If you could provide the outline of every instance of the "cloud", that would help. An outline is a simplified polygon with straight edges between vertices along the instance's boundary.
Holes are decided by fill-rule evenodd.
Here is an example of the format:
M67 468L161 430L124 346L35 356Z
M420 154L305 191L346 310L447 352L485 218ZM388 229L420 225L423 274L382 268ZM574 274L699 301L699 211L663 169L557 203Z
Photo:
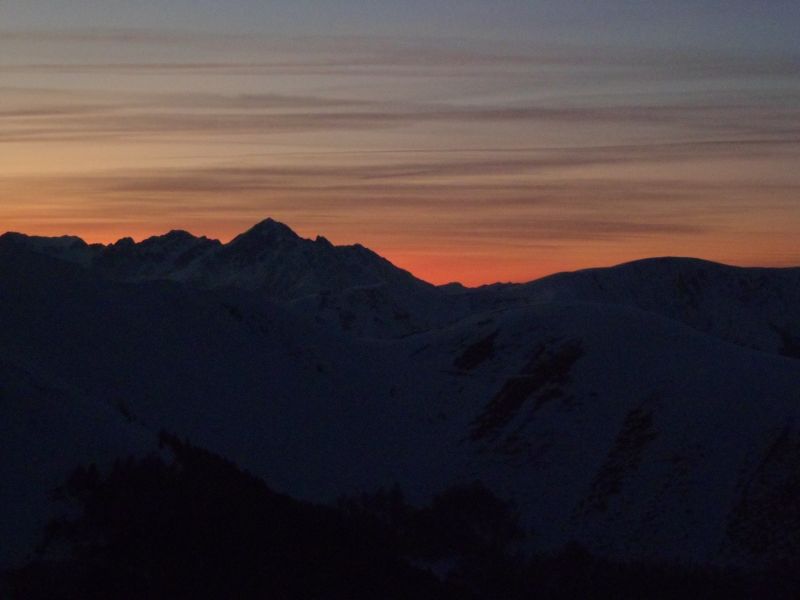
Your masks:
M500 123L560 124L577 127L606 125L664 127L694 135L705 132L716 137L772 136L777 142L800 135L800 109L786 105L785 99L775 102L756 101L735 103L681 102L655 104L575 105L553 105L524 103L479 105L364 100L339 96L262 93L239 94L185 93L166 93L111 99L102 102L46 103L0 107L0 118L7 122L0 136L0 142L78 140L105 138L167 139L171 136L207 136L210 143L222 136L256 136L283 133L317 131L350 131L405 128L423 125L460 124L471 128Z
M323 75L350 74L425 77L462 76L469 73L507 72L522 76L549 77L553 69L585 77L630 81L723 78L798 78L797 66L800 56L785 53L778 55L706 50L702 53L680 48L654 48L572 43L504 42L474 39L385 36L326 35L282 36L258 34L124 28L90 28L53 30L0 30L0 46L9 48L8 56L27 56L29 52L13 52L15 47L28 46L39 49L48 44L57 60L38 62L7 60L0 64L0 71L8 74L43 73L150 74L158 73L267 75L288 74ZM113 49L117 56L130 58L109 62L86 62L82 45L95 52L104 48ZM131 61L130 57L141 56L141 46L166 50L155 55L178 57L174 60ZM277 57L265 62L264 56Z
M138 28L69 28L65 29L30 29L26 30L12 29L0 30L0 38L5 43L18 43L35 44L48 43L71 44L126 44L137 45L166 44L171 45L176 44L209 43L215 40L224 40L224 36L216 34L205 34L194 32L175 30L158 30Z
M342 194L358 194L356 202L363 202L365 194L377 200L397 194L420 197L423 203L430 199L424 195L448 192L464 199L518 196L525 193L530 200L566 191L573 195L573 202L582 202L576 191L584 190L583 197L606 199L615 193L622 201L627 197L678 197L685 195L719 194L725 190L781 190L793 184L765 183L754 172L754 183L748 189L741 177L734 182L721 179L702 181L687 176L638 178L631 176L601 179L585 176L586 167L603 167L608 174L637 165L701 164L708 161L791 157L800 141L800 137L791 139L732 139L669 143L651 143L573 147L498 149L442 149L431 151L323 152L275 154L292 160L288 163L247 166L214 165L99 171L68 176L27 178L27 186L37 182L103 193L162 197L169 195L263 194L276 192ZM259 154L235 162L254 162ZM667 172L678 173L672 166Z
M605 178L561 177L552 165L584 163L593 157L543 157L540 163L550 165L545 172L530 168L530 158L503 161L455 160L377 164L340 164L333 166L285 166L134 169L67 176L7 178L5 203L40 202L44 197L61 206L53 212L83 210L88 214L173 215L190 214L211 216L222 211L229 217L239 215L243 220L273 213L310 215L339 214L348 219L368 217L373 223L385 220L396 228L395 217L402 216L416 222L415 231L449 229L485 231L485 235L518 235L517 225L546 239L566 239L576 231L606 239L645 235L692 234L713 227L732 216L742 218L751 213L755 197L762 213L789 214L795 209L800 183L766 185L755 175L729 182L689 180L675 171L673 177L613 176L613 170ZM632 159L645 148L619 147L577 151L592 154L598 162L616 154L616 160ZM669 149L670 153L684 154L691 149L686 145ZM499 173L516 173L513 179L493 179ZM714 151L714 144L707 144L693 150Z
M20 106L6 109L0 108L0 120L26 120L33 119L40 120L48 118L60 119L64 117L71 117L89 115L96 115L102 112L109 110L109 107L96 104L50 104L52 105L32 106L26 107Z

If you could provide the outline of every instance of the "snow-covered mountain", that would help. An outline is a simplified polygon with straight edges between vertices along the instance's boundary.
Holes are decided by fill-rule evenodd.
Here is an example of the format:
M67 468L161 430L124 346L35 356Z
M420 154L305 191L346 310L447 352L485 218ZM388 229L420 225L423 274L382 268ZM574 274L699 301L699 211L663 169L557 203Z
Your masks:
M42 239L9 234L0 238L0 380L4 420L14 433L2 440L3 472L14 473L19 506L46 506L46 491L60 481L70 461L100 460L142 450L143 438L163 428L230 458L284 492L318 501L398 483L412 499L424 500L449 484L481 479L500 496L514 499L538 546L551 549L574 539L607 556L672 558L747 563L800 553L797 508L800 503L800 361L793 357L800 302L800 270L739 269L688 259L661 259L550 277L536 282L474 289L429 286L360 246L342 247L300 238L284 226L268 220L226 245L178 232L144 241L91 247L74 238ZM18 509L0 516L0 531L30 531L45 513ZM25 550L22 536L5 558Z
M800 268L776 269L733 267L690 258L660 258L637 261L609 269L594 269L555 275L523 285L504 288L499 294L505 298L516 298L528 302L552 302L579 301L630 306L661 315L736 344L800 359Z
M271 219L267 219L226 244L203 237L196 237L185 231L174 231L136 243L128 237L108 245L89 245L74 237L52 238L30 237L14 232L0 237L0 244L18 247L77 263L110 279L131 282L157 280L177 281L204 290L233 288L282 302L297 302L298 308L357 336L396 337L423 330L436 325L448 311L435 287L416 278L361 245L335 246L321 236L313 240L301 238L288 227Z
M329 323L356 337L397 338L445 326L476 314L530 304L573 301L631 306L669 318L738 345L800 358L800 269L766 269L733 267L691 258L659 258L642 260L614 267L562 273L525 284L499 284L474 288L452 285L436 287L419 280L361 245L335 246L322 237L313 240L301 238L285 225L268 218L226 244L178 230L137 243L127 237L111 245L87 244L77 237L41 238L11 232L0 237L0 245L15 247L77 263L109 279L129 282L171 280L203 290L235 289L289 305L319 321Z
M203 237L196 237L186 231L172 231L162 236L155 236L138 243L126 237L111 245L87 244L75 237L49 238L31 237L16 233L8 233L1 237L2 242L82 264L112 279L124 281L138 281L164 279L189 283L200 288L212 289L230 287L259 292L266 296L283 300L291 300L311 294L337 292L360 286L389 285L403 285L420 289L433 287L412 276L361 245L335 246L321 236L313 240L301 238L288 227L271 219L267 219L225 244Z

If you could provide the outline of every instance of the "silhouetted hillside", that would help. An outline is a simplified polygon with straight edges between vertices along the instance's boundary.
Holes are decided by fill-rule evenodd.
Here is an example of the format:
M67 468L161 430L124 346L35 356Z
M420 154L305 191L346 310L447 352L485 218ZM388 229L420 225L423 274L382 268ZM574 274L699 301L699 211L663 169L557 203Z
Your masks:
M76 470L58 493L60 499L78 510L49 524L34 562L5 575L8 597L29 599L156 598L387 599L413 599L636 598L718 598L789 597L800 588L796 577L739 574L733 571L664 564L620 563L599 559L573 543L554 556L522 557L516 544L525 538L512 509L478 483L444 490L428 507L416 508L406 503L398 489L341 500L337 509L298 501L276 492L229 461L163 433L160 444L172 454L170 461L160 456L117 461L107 473L93 465Z

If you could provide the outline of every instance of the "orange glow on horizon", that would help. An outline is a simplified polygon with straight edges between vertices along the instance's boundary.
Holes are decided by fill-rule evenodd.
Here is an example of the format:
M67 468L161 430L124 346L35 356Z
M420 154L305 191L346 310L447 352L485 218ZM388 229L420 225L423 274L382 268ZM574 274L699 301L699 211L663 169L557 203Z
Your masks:
M361 244L418 278L436 285L457 282L467 286L476 286L500 282L520 283L534 280L557 272L574 270L596 265L579 262L545 260L531 261L522 256L511 257L487 249L482 252L473 251L468 255L455 255L448 248L432 249L422 253L415 247L381 249L380 243L372 245L361 240L341 241L332 238L323 231L295 231L302 237L313 240L318 234L328 238L336 245ZM131 238L138 242L153 236L163 235L172 229L183 229L199 237L203 236L226 243L248 229L252 224L242 227L235 224L210 231L202 231L178 226L156 229L145 224L132 224L131 228L109 227L105 224L85 225L76 231L65 231L62 226L46 224L13 230L32 236L56 237L67 235L79 237L88 244L112 244L123 238Z
M607 267L639 259L662 256L690 256L738 266L789 267L800 264L793 253L796 247L791 237L783 240L777 251L760 256L752 252L758 245L757 239L750 245L739 240L708 240L684 251L674 250L679 246L672 244L642 244L639 251L628 245L609 248L589 243L576 243L572 246L533 252L525 248L511 249L485 244L459 249L448 243L435 247L426 242L424 250L419 248L419 240L405 246L395 243L388 245L381 242L380 236L354 233L339 230L338 235L305 227L293 228L300 237L313 239L320 234L339 246L360 243L420 279L438 285L455 282L471 287L500 282L523 283L561 272L600 267ZM48 236L74 235L89 243L111 244L127 236L138 242L152 236L162 235L173 229L184 229L197 236L203 236L226 243L253 226L255 222L232 222L193 227L174 224L158 228L148 223L131 223L111 226L107 223L84 224L74 229L61 225L40 223L29 227L3 228L31 235Z
M268 216L286 224L303 237L322 235L335 244L360 243L427 281L470 284L529 280L554 272L615 264L652 256L692 256L731 264L777 266L800 264L800 170L798 166L800 107L795 93L797 73L788 69L784 54L755 52L743 69L739 50L687 55L684 48L635 44L612 50L592 37L568 46L506 39L499 45L473 37L422 39L416 36L281 36L159 30L160 16L150 29L70 29L60 17L43 29L0 35L2 86L0 101L0 229L43 235L75 234L89 242L110 243L127 236L137 241L175 229L227 241Z

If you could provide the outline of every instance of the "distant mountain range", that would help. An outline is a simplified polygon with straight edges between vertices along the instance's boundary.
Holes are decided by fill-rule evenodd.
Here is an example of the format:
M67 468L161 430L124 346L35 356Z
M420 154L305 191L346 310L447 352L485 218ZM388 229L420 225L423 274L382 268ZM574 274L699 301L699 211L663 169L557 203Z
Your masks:
M800 269L743 269L687 258L648 259L615 267L559 274L529 283L467 288L455 285L437 287L421 281L362 246L335 246L323 238L304 240L282 224L268 219L226 244L178 231L136 243L127 238L111 245L88 245L77 237L43 238L7 233L0 238L0 474L3 483L0 562L20 561L53 509L47 495L76 466L151 451L156 431L168 430L235 461L283 492L318 502L397 483L412 499L424 501L447 485L480 479L500 497L514 500L538 548L555 548L575 539L599 555L755 565L800 555Z

